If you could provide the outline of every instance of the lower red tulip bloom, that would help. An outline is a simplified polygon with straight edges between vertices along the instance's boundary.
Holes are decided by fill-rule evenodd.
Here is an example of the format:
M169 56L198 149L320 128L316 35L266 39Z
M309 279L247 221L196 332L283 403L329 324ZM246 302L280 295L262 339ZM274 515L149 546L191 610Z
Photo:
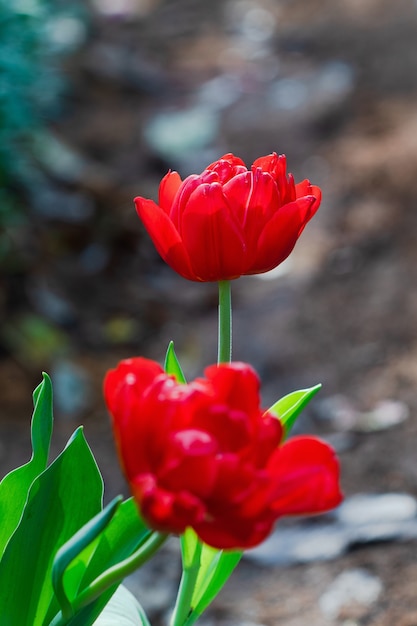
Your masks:
M179 384L155 362L140 357L123 361L107 374L104 387L107 406L112 416L115 436L121 461L132 492L147 523L156 530L181 534L188 527L192 527L202 541L218 549L244 549L258 544L268 536L276 520L282 516L323 512L338 505L341 499L338 462L333 451L327 444L313 437L295 437L284 443L282 426L277 418L259 408L259 379L249 364L235 363L207 367L205 377L188 384Z
M274 153L257 159L249 171L241 159L231 154L227 154L207 167L200 175L190 175L183 182L177 172L170 172L162 179L159 189L159 205L148 199L137 197L135 203L137 211L162 258L178 273L188 279L198 281L214 281L234 279L242 275L263 273L274 268L287 258L307 223L318 209L321 198L321 190L306 180L295 185L292 175L286 173L286 156Z

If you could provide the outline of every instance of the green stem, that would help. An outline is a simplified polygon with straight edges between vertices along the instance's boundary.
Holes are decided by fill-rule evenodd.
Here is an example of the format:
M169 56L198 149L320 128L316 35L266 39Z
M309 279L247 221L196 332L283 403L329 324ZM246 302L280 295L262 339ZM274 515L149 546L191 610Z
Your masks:
M218 363L228 363L231 361L232 349L232 322L231 299L231 285L230 281L219 281L219 302L218 341Z
M88 605L98 598L104 592L114 585L119 584L125 577L133 572L137 569L153 555L167 539L169 535L164 533L153 532L141 547L129 557L117 564L111 567L100 575L78 595L72 603L73 612L73 616L82 608ZM71 618L64 617L60 611L55 617L50 624L50 626L65 626Z
M200 561L203 544L201 541L197 541L192 561L188 567L183 567L183 571L173 614L171 619L170 626L183 626L193 608L191 603L200 567Z

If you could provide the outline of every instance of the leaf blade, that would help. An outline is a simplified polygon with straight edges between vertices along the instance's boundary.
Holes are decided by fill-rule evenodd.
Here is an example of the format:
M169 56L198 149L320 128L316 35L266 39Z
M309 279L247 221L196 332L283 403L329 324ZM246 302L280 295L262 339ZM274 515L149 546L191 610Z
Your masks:
M207 562L204 566L205 573L202 575L200 583L198 577L196 587L192 599L192 612L186 622L186 626L190 626L197 620L216 597L231 575L242 557L243 552L237 551L226 551L216 550L208 546L204 545L202 555L202 563Z
M192 610L186 622L186 626L190 626L196 621L217 595L230 576L240 560L243 552L235 552L218 550L203 543L202 545L199 571L191 600L191 606ZM192 529L188 528L181 537L181 548L184 567L188 567L192 564L194 555L197 548L197 544L202 543Z
M166 373L175 376L177 382L182 383L186 383L186 379L174 349L174 345L173 341L170 341L166 354L164 366Z
M280 399L269 408L268 412L276 416L280 421L284 428L285 436L288 436L297 418L305 407L318 392L321 388L322 384L318 384L313 387L299 390L290 393Z
M4 477L0 484L0 518L2 522L0 526L0 557L4 552L6 546L17 526L21 517L27 499L30 486L38 475L45 470L48 460L53 422L53 412L52 401L53 397L51 380L45 372L42 381L35 390L33 394L34 408L31 425L32 451L31 459L25 464L13 470Z
M2 625L43 626L45 616L49 612L51 604L55 606L54 614L60 609L53 592L51 572L53 557L57 550L90 519L101 510L103 483L95 461L80 428L75 433L66 447L57 458L42 474L37 477L31 486L28 499L18 526L7 546L0 564L0 603L2 615Z
M121 584L118 589L104 609L97 620L94 622L94 626L151 626L142 607L133 595Z
M102 510L91 519L62 546L57 552L54 559L52 569L52 582L55 594L63 611L68 610L73 613L71 600L79 588L75 585L70 585L70 591L64 583L64 576L67 568L80 554L86 548L98 537L109 523L121 501L121 496L114 499ZM70 581L75 582L73 576Z
M130 498L121 503L111 521L97 539L95 545L87 547L69 567L66 573L66 586L80 591L88 585L106 569L130 556L151 533L140 516L134 498ZM103 610L120 585L116 584L87 606L78 611L68 622L68 626L90 626ZM45 623L49 625L56 613L56 609L54 612L49 611Z

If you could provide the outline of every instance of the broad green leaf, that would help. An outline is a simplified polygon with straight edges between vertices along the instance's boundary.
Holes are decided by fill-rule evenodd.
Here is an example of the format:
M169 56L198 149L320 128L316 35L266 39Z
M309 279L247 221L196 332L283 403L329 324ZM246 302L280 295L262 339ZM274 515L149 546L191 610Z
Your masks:
M174 349L174 343L171 341L169 344L166 354L164 368L167 373L175 376L176 380L180 383L185 383L186 380Z
M321 384L316 385L316 386L306 389L295 391L285 396L276 402L268 411L277 417L280 421L287 437L296 420L300 413L321 388Z
M187 619L186 624L188 626L194 623L214 599L227 581L241 558L243 552L239 551L222 551L203 544L201 554L199 571L191 602L192 611ZM187 529L181 538L181 543L183 562L184 566L188 567L191 565L198 543L201 543L196 534L191 529Z
M85 571L81 584L81 589L89 584L104 570L123 560L132 554L147 539L151 532L140 516L134 498L130 498L121 503L111 521L102 534L98 537L97 545Z
M191 567L193 562L196 549L199 542L201 543L196 534L191 528L187 528L180 538L183 567L187 569Z
M52 580L52 562L57 550L67 541L102 508L103 483L95 461L80 428L76 431L64 450L57 458L33 483L19 524L7 546L0 564L0 601L2 626L44 626L45 615L50 612L53 604L53 615L59 611L59 606L53 593Z
M98 619L94 622L94 626L151 626L145 614L143 609L134 596L121 584L103 611Z
M192 601L192 606L193 610L186 622L187 626L193 624L201 615L216 597L227 581L242 557L242 552L232 551L234 552L216 550L205 545L203 548L201 561L203 574L199 575Z
M19 523L27 498L29 489L35 478L45 470L48 460L53 420L52 397L52 388L51 381L48 375L44 373L43 380L33 393L34 409L31 427L32 448L33 452L30 461L24 465L15 469L5 476L0 484L0 558L3 553L8 541Z
M144 542L151 532L140 517L134 499L130 498L122 503L106 528L97 538L94 542L78 555L68 568L65 574L65 589L82 590L104 571L128 557ZM90 626L99 615L119 586L114 585L88 606L83 608L68 622L68 626ZM49 612L45 624L49 624L56 612Z
M92 603L80 610L74 617L69 619L66 623L66 626L90 626L95 623L95 622L113 595L119 587L119 585L115 585L110 589L108 590ZM49 620L45 621L45 626L52 624Z
M106 508L101 511L86 524L65 543L58 551L53 562L52 575L52 580L55 594L63 610L69 609L69 614L71 614L72 601L76 594L78 587L71 584L69 589L64 585L64 575L67 568L74 559L89 545L96 539L109 523L121 501L122 497L119 496L109 503ZM76 581L73 575L70 580L72 584Z

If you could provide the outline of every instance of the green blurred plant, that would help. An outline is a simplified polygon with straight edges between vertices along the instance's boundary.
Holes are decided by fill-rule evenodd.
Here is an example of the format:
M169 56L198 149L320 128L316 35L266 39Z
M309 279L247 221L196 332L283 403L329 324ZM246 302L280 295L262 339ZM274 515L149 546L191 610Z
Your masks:
M66 82L61 65L62 59L79 47L85 37L87 14L84 4L76 0L70 3L61 3L57 0L0 0L0 238L0 260L12 251L15 241L15 232L24 224L23 199L43 179L31 154L34 134L46 130L48 120L57 114Z

